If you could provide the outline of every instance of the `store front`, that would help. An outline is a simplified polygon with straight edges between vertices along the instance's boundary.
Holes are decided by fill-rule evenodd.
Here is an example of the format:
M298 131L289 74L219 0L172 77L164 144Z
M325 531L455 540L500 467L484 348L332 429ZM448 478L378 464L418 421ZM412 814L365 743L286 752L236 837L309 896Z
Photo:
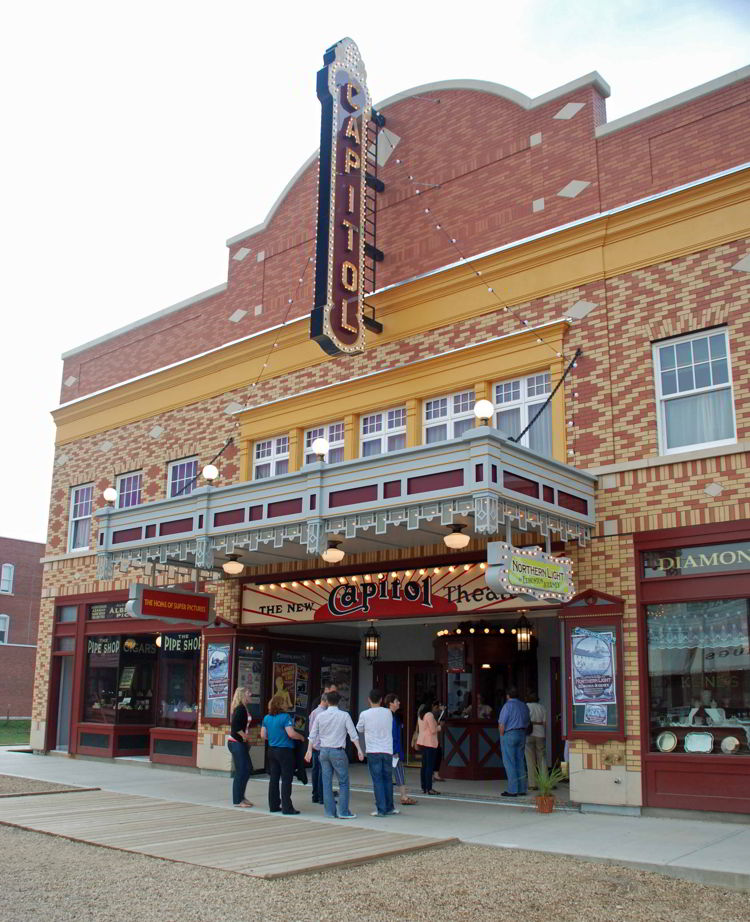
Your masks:
M76 754L108 757L147 756L157 763L196 765L201 635L194 625L133 618L127 610L127 593L57 599L54 656L73 662L69 669L52 669L51 714L59 717L49 723L48 748L60 748ZM54 680L70 671L69 683ZM67 725L61 726L61 713Z
M647 677L642 705L642 741L644 756L644 803L649 806L750 813L750 522L736 522L728 525L678 529L637 536L642 674Z

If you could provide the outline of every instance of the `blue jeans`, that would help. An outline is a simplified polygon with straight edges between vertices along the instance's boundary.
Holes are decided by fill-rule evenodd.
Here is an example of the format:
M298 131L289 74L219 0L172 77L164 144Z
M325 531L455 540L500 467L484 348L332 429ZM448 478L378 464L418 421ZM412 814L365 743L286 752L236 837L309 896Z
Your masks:
M525 759L526 729L521 729L506 730L501 739L502 758L507 778L507 791L512 794L527 794L527 775Z
M246 744L242 742L230 741L228 743L228 747L234 759L235 769L232 788L232 799L234 805L240 804L245 797L246 788L252 769L248 748Z
M367 753L368 766L372 780L375 804L379 814L388 814L394 810L392 772L392 755L385 753Z
M322 775L319 751L314 749L312 753L312 766L311 770L312 778L312 801L320 803L323 799Z
M336 817L336 806L333 791L333 773L337 775L339 786L339 795L338 804L339 816L350 815L349 802L350 787L349 782L349 764L346 750L342 748L335 748L321 747L320 752L324 806L325 816Z

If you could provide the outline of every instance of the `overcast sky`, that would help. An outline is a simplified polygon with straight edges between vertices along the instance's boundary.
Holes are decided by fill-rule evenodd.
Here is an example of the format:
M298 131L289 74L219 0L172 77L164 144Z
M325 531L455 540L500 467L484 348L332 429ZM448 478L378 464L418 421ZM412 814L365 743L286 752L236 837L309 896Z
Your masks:
M380 0L361 5L301 2L132 0L124 2L5 2L0 13L0 63L3 144L0 148L0 281L3 300L0 363L3 433L0 461L0 535L45 541L54 429L49 413L58 403L62 352L226 280L226 238L260 222L290 177L317 146L320 110L314 80L325 48L348 34L359 44L375 102L409 87L438 80L469 78L499 82L534 97L596 69L611 86L609 121L750 63L750 0L515 0L409 3Z

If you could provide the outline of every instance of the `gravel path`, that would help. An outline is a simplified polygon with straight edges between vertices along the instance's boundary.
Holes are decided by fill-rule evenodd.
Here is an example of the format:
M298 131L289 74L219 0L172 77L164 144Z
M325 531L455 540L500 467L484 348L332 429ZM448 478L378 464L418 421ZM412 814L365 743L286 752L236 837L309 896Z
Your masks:
M464 845L434 849L355 867L268 881L121 852L0 825L0 852L3 856L3 884L0 919L16 922L120 922L124 919L159 922L371 922L575 922L585 919L619 922L697 922L719 917L724 922L746 922L750 917L750 895L666 878L657 874L522 851Z
M7 794L24 794L59 791L71 790L71 786L67 785L7 775L0 775L0 795Z

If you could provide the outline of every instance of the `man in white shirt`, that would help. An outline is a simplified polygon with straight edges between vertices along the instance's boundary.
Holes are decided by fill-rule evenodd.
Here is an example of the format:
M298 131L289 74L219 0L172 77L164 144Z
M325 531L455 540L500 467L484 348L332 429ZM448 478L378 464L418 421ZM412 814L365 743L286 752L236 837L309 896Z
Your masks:
M320 762L319 748L313 748L312 757L312 802L323 804L322 772ZM309 733L311 733L314 725L320 713L326 709L327 705L327 694L331 691L338 691L336 684L332 683L325 686L321 695L317 700L309 718Z
M536 789L536 776L537 770L542 770L546 764L546 709L539 703L537 694L533 692L527 695L527 704L531 720L532 733L526 737L525 752L529 789Z
M313 750L319 746L323 788L324 811L325 815L332 818L336 818L336 807L333 792L333 774L336 773L339 783L338 817L342 819L351 819L357 817L349 811L349 790L348 757L346 751L347 736L351 739L357 751L359 760L363 761L364 757L354 725L349 714L338 709L340 698L339 692L331 691L326 694L328 707L320 713L311 729L305 761L311 762Z
M368 696L370 707L361 713L356 728L359 733L364 735L368 766L371 775L376 808L371 815L376 816L385 816L401 813L394 808L392 774L393 744L393 715L389 708L381 707L382 693L376 689L372 689Z

